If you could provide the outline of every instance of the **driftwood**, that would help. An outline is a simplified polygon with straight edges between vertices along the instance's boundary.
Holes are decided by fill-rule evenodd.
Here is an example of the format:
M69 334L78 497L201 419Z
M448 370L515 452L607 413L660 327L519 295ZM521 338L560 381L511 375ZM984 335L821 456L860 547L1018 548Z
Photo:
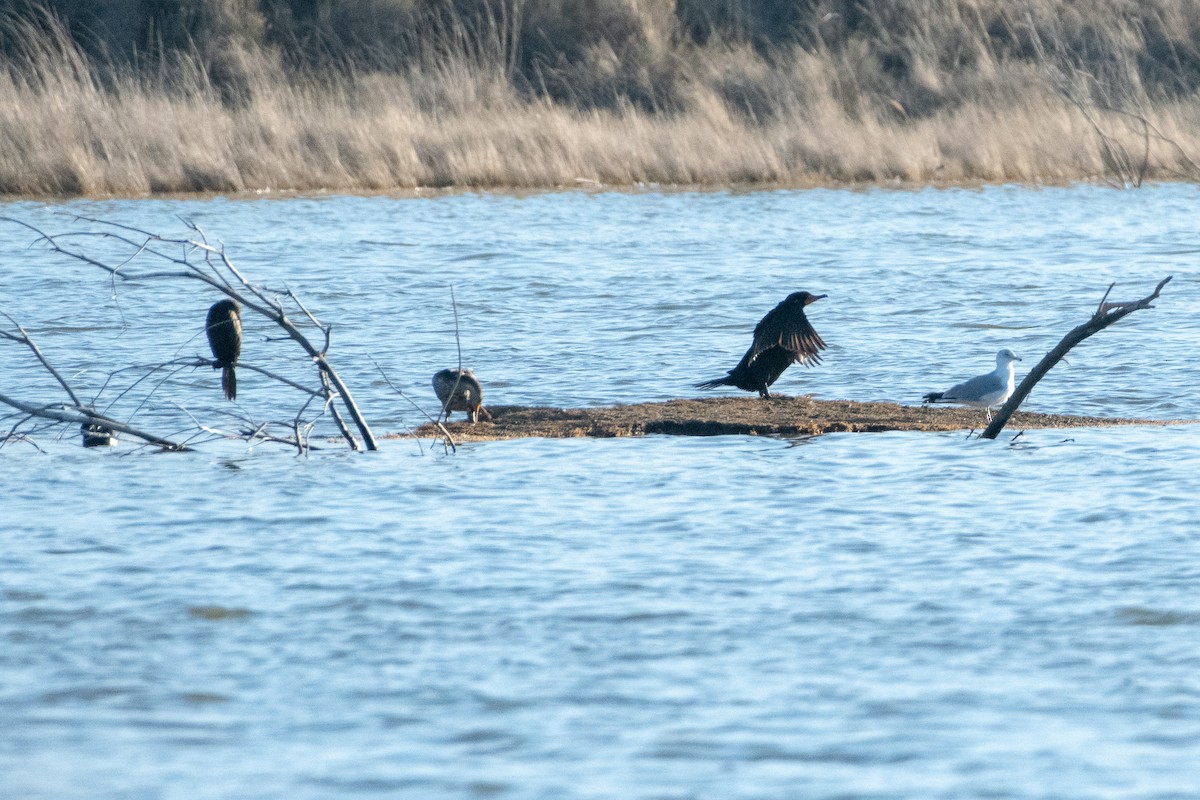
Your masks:
M1169 276L1158 283L1154 291L1146 297L1136 301L1124 302L1107 302L1108 297L1116 283L1110 284L1093 315L1089 320L1070 331L1051 351L1047 353L1019 384L1012 395L997 413L980 436L986 439L995 439L1036 384L1077 344L1137 310L1154 307L1150 304L1158 298L1162 289L1173 277Z
M168 238L129 226L77 215L73 219L99 229L50 234L25 221L7 217L0 218L31 230L39 237L33 244L44 244L52 251L105 271L114 287L120 282L181 279L198 281L239 303L243 310L253 312L271 321L301 348L306 361L316 366L318 387L314 389L254 364L239 362L237 367L253 371L308 395L293 419L276 423L263 423L245 419L247 427L234 435L196 422L196 428L205 433L262 441L285 441L303 452L310 448L305 435L317 421L302 419L316 399L321 401L320 415L328 414L345 442L354 450L377 450L376 439L347 386L328 360L333 326L322 323L291 289L274 290L252 283L233 263L222 246L211 245L200 226L184 221L193 234L191 238ZM72 401L56 408L44 407L0 394L0 402L28 415L59 423L76 422L84 426L95 424L126 433L169 449L184 449L183 443L144 432L90 409L50 364L16 320L7 317L17 332L1 332L4 339L26 345L66 392ZM90 237L115 242L128 249L128 256L118 263L109 263L78 248L73 242ZM147 375L135 382L135 386L150 375L165 372L168 377L181 369L215 365L206 358L176 359L142 368ZM295 438L267 433L267 427L279 425L291 431ZM119 393L118 398L131 390L132 386Z

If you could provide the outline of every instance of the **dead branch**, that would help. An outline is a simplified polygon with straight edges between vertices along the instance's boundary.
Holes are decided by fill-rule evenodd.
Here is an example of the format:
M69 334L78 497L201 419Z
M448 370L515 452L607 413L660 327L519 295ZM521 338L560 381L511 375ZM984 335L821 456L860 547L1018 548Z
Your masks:
M39 406L0 394L0 402L25 413L27 418L38 418L60 423L78 424L84 432L86 445L89 432L94 436L104 433L124 432L143 441L171 450L186 450L186 445L142 430L106 416L83 402L70 384L52 364L26 330L10 315L5 312L0 312L16 329L18 333L0 330L0 338L22 344L31 351L45 370L54 378L71 400L70 404Z
M1172 149L1187 168L1187 172L1176 173L1194 180L1200 175L1200 166L1177 141L1169 137L1165 134L1142 114L1111 106L1107 104L1098 104L1097 108L1106 112L1130 118L1140 123L1146 136L1145 146L1148 158L1148 147L1150 139L1166 145Z
M1158 298L1162 289L1173 277L1168 276L1161 280L1151 294L1137 301L1113 303L1105 302L1114 285L1109 286L1097 309L1089 320L1070 331L1051 351L1047 353L1019 384L1013 394L995 416L979 438L995 439L1033 388L1073 347L1094 334L1104 329L1137 310L1153 308L1152 302Z
M186 445L149 433L83 407L66 405L52 406L35 406L0 393L0 402L22 411L31 416L54 421L78 425L100 424L117 432L121 432L168 450L179 451L187 450Z
M243 367L325 400L325 406L348 445L355 450L364 449L343 419L334 401L338 401L356 428L367 450L377 450L376 440L348 387L328 359L332 326L321 323L292 290L277 292L252 283L229 258L223 247L211 244L205 232L192 221L182 220L194 234L193 238L171 239L131 226L76 214L75 220L102 227L97 231L75 231L62 234L50 234L25 221L9 217L0 218L34 232L38 237L34 244L44 244L52 251L100 269L107 273L115 288L117 281L147 281L165 279L187 279L199 281L238 302L243 308L261 315L283 330L289 339L297 343L315 366L320 389L312 389L254 365L238 363ZM77 248L72 242L86 237L115 241L132 253L114 266ZM137 258L151 258L170 265L165 269L133 270L132 265ZM321 332L321 346L311 341L301 326L310 325ZM280 297L288 299L300 315L299 324L290 317ZM197 359L208 366L213 362Z
M26 345L42 365L60 385L68 395L76 406L82 407L83 403L79 399L70 385L55 368L51 365L35 342L31 339L26 331L12 316L5 312L0 312L18 331L17 335L4 331L0 331L0 337Z
M337 394L329 373L322 371L320 375L326 398L326 408L331 414L333 420L344 438L350 445L351 449L357 451L361 449L360 444L349 429L333 401Z

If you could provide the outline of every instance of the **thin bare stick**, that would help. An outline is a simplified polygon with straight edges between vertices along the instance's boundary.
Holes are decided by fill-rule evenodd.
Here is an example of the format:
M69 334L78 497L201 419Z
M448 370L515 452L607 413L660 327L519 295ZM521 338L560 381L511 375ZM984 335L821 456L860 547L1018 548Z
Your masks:
M462 354L459 319L453 284L449 284L455 328L455 339L457 355L457 370L455 383L447 396L442 408L442 417L448 422L450 411L449 407L457 392L462 379Z
M122 431L142 440L156 444L170 450L187 449L179 443L130 427L127 423L114 420L83 403L70 385L49 361L23 327L11 315L0 311L20 332L19 336L0 330L0 336L26 345L34 354L45 369L54 377L73 402L70 406L50 407L37 407L0 394L0 401L35 417L60 422L78 423L84 426L97 425L116 431ZM68 416L73 411L77 417Z
M335 389L363 438L367 449L373 451L379 449L376 440L366 420L361 413L349 390L337 372L333 370L325 359L324 355L318 355L317 360L318 366L321 370L322 380L328 379Z
M442 423L440 419L432 417L418 404L407 395L397 386L393 383L381 366L372 358L371 358L384 380L400 397L406 401L432 424L436 425L441 432L444 439L452 450L456 452L457 446L452 436Z
M26 443L34 447L40 453L46 453L32 437L25 434L10 434L0 439L0 448L11 441Z
M239 360L237 364L237 370L245 369L257 373L314 397L321 397L322 393L270 370ZM198 358L193 366L213 366L216 362L208 359Z
M303 431L301 427L299 418L297 417L293 422L293 431L295 436L298 455L306 455L306 444Z
M1106 104L1099 104L1098 108L1109 113L1130 117L1140 123L1146 133L1147 139L1152 138L1173 148L1178 156L1190 171L1178 174L1186 175L1194 179L1200 174L1200 164L1193 160L1177 141L1167 136L1143 115Z
M202 422L185 406L176 402L170 402L169 404L191 419L193 425L197 428L199 432L205 432L223 438L237 438L235 435L207 425Z
M1103 313L1105 309L1105 303L1112 289L1116 286L1116 281L1110 283L1106 291L1098 304L1094 316Z
M455 294L453 285L451 283L450 289L455 326L455 337L457 356L457 365L460 372L462 368L462 353L460 333L460 326Z
M18 433L19 429L26 423L35 418L35 416L31 414L25 414L11 426L8 433L2 441L6 441L24 435Z
M129 414L130 419L139 414L150 402L153 397L163 385L175 375L183 371L187 366L177 366L153 383L149 391L137 404ZM143 381L148 379L155 372L154 371L136 380L133 385L124 390L111 400L105 409L106 411L112 408L120 398L137 386Z
M316 327L324 332L325 338L325 343L320 352L324 355L328 351L331 341L331 335L332 325L327 325L320 322L311 312L301 300L291 289L287 289L286 294L312 323Z
M84 406L69 384L45 357L35 342L31 339L26 331L12 316L5 312L0 312L17 330L20 335L16 336L0 330L0 336L26 345L32 352L45 369L51 374L64 390L76 406Z

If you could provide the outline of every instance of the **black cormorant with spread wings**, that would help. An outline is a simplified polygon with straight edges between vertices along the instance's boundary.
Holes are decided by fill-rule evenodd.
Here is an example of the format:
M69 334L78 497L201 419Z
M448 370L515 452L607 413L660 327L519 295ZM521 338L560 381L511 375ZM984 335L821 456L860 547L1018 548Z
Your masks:
M770 396L769 388L793 362L814 366L820 363L819 351L827 347L807 319L804 310L806 306L828 295L814 295L804 290L791 294L763 317L755 329L752 344L736 367L725 377L696 384L697 388L708 389L726 385L749 391L756 391L764 398Z
M239 305L229 298L217 302L209 309L206 320L206 331L208 340L214 359L214 369L222 369L222 387L225 397L229 400L236 400L236 382L235 367L239 357L242 340L242 334Z

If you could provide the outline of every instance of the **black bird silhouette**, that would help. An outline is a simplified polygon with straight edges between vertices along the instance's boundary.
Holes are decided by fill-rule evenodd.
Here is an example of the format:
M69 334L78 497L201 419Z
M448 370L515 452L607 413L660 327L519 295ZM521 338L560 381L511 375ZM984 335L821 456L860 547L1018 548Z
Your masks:
M214 369L222 369L222 388L228 401L236 399L236 378L235 369L240 353L242 338L239 305L229 298L213 304L207 313L206 326L207 337L214 359Z
M763 317L755 329L752 344L735 368L725 377L696 384L697 388L708 389L726 385L749 391L756 391L764 398L770 396L769 388L794 361L811 367L820 363L819 351L827 346L806 318L804 307L828 295L813 295L806 291L799 291L791 294Z

